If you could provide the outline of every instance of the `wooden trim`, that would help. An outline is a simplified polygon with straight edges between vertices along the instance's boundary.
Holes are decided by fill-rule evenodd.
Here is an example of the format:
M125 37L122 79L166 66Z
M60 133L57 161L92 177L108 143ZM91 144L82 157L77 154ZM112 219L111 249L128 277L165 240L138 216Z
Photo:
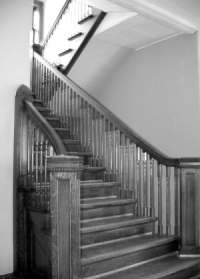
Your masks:
M70 71L77 60L94 34L99 26L103 20L105 18L106 14L105 12L101 12L94 23L89 31L85 37L83 41L77 50L67 66L63 72L64 75L67 76L69 72Z
M66 0L66 1L63 6L61 10L53 24L51 28L46 37L41 44L44 49L45 44L46 44L50 37L53 32L53 31L60 19L65 10L68 6L71 1L72 0Z
M39 55L36 53L34 53L34 57L41 62L48 68L50 68L53 73L62 81L67 84L76 92L82 97L91 105L101 114L116 126L116 128L120 130L126 137L130 138L130 140L136 144L146 152L160 163L169 166L174 166L179 167L179 158L172 158L167 156L145 140L145 139L140 136L131 128L121 120L91 95L85 91L71 80L58 71L57 69L52 67L50 63L49 63Z

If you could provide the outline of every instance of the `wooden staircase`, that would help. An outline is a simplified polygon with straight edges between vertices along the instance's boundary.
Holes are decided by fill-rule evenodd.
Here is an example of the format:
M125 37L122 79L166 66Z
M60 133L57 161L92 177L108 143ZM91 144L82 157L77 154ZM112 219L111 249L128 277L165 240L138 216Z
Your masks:
M74 138L73 134L68 127L61 128L59 118L52 116L52 112L49 108L44 108L41 100L35 99L33 102L38 110L52 126L61 138L65 146L68 155L79 156L84 157L84 164L81 175L81 196L80 214L81 218L80 222L81 244L80 250L81 260L81 278L94 279L100 278L113 279L127 279L137 278L139 279L172 278L176 279L199 278L200 270L200 261L198 257L184 257L179 255L179 249L180 237L163 235L155 231L158 221L158 217L141 216L137 214L137 199L133 198L123 198L121 194L122 185L118 182L105 182L105 167L90 166L92 159L92 153L84 151L79 140Z

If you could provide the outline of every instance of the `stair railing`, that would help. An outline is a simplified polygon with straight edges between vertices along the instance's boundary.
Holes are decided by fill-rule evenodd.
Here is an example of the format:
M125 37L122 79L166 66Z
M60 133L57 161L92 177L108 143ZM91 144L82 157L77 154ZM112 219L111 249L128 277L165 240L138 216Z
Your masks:
M148 143L119 119L115 116L99 102L69 79L63 76L60 72L53 68L42 58L38 55L34 53L33 66L33 90L44 103L46 107L51 109L54 115L59 118L61 127L69 127L72 139L79 139L82 147L82 151L92 152L91 165L99 167L106 167L105 178L106 181L117 181L121 183L120 196L124 198L133 198L137 199L137 206L134 212L138 215L158 217L158 225L155 230L161 234L180 234L180 164L179 159L173 159L166 156Z
M80 35L81 31L81 26L77 23L82 20L92 15L92 8L88 5L78 0L67 0L64 5L44 41L42 44L43 48L43 52L44 58L48 60L51 63L56 63L58 66L61 62L60 57L65 53L71 49L71 44L69 39L74 36Z
M45 261L48 265L44 267L44 272L43 276L46 278L79 278L80 254L80 231L79 227L80 223L79 216L72 213L79 212L80 203L74 202L80 200L80 174L83 163L83 159L75 156L67 156L65 148L60 138L52 127L32 104L33 100L33 95L30 89L23 85L18 90L16 95L15 116L15 140L14 173L16 188L15 193L17 202L16 207L17 217L16 215L17 255L17 272L24 274L28 269L29 274L34 267L37 256L37 246L33 234L34 228L38 226L37 222L32 217L32 212L37 212L45 216L45 222L38 232L36 238L42 235L43 239L50 237L52 241L45 243L41 243L44 254ZM69 256L71 252L74 256L73 261ZM64 259L63 261L57 261L60 257ZM62 221L58 227L58 220ZM40 251L38 256L41 256ZM66 255L68 260L66 261Z

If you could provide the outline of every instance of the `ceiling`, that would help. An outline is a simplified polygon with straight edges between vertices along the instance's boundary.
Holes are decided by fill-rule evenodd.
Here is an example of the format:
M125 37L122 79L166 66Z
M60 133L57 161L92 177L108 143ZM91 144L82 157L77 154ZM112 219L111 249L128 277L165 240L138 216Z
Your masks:
M102 40L115 44L137 50L167 39L184 33L191 34L195 32L200 25L200 0L139 0L100 0L102 1L94 0L88 0L92 5L96 5L96 7L105 11L108 12L107 21L104 22L104 25L96 35L96 38ZM189 28L187 32L185 26ZM145 5L140 7L141 3ZM115 19L112 23L113 16Z

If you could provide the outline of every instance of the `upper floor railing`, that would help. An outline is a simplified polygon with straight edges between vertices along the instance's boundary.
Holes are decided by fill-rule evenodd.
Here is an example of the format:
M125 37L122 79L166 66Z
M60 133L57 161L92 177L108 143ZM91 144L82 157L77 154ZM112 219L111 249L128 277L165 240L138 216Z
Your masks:
M67 74L86 45L94 33L105 16L105 13L99 11L95 9L95 13L93 8L80 0L67 0L64 5L56 19L54 23L47 36L42 44L43 50L43 54L44 58L52 64L61 68ZM91 23L89 25L83 26L84 22L89 20L89 18Z

